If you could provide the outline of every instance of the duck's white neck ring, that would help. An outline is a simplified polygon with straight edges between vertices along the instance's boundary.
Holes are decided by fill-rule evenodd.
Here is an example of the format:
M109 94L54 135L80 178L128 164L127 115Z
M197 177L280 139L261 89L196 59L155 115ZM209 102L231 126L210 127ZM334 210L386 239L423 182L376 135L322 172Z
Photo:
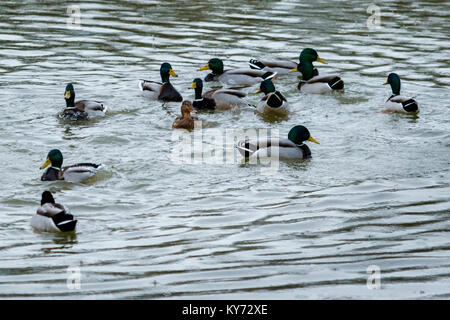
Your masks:
M59 171L62 169L57 167L51 166L50 168L54 169L58 171Z
M202 98L200 99L195 99L192 101L202 101L204 99Z

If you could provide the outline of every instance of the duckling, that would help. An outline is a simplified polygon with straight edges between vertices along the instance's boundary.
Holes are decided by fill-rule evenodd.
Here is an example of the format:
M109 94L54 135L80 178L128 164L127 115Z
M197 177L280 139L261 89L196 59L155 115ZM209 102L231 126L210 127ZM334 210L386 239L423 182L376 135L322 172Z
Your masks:
M387 80L383 85L390 84L392 90L392 94L385 103L386 111L389 112L399 112L414 113L418 113L419 111L418 105L416 101L412 98L405 97L400 95L400 87L401 87L399 74L394 73L389 73Z
M169 63L165 62L160 66L160 72L162 83L153 81L145 80L141 80L139 83L139 87L142 92L151 99L164 101L165 102L181 102L183 99L181 95L172 85L169 80L170 75L175 77L179 77L173 70Z
M275 87L273 83L270 79L268 79L261 82L260 88L255 92L258 93L263 92L265 95L258 104L257 109L258 112L263 113L267 112L270 113L284 114L288 112L288 104L287 100L284 95L280 92L275 90Z
M243 87L250 86L254 84L259 83L265 79L270 79L275 77L276 73L261 71L263 70L246 69L242 69L224 70L224 66L222 60L215 58L209 60L207 64L198 70L207 70L209 69L213 71L204 78L205 82L214 81L219 81L225 84L234 86Z
M186 100L182 102L181 111L181 115L177 117L172 126L172 128L182 129L193 130L195 126L195 121L199 120L198 119L197 117L191 117L191 112L196 114L196 110L193 110L191 101L187 100Z
M60 150L56 149L52 149L48 154L45 162L40 168L41 170L52 164L44 173L41 178L41 181L47 181L64 180L70 182L79 182L84 180L94 175L102 166L101 164L85 163L81 163L69 166L62 167L63 160L63 156Z
M300 63L297 68L292 69L291 72L300 71L302 75L302 79L298 85L298 89L302 92L307 93L325 93L330 92L334 90L340 90L344 88L344 83L342 79L336 75L321 75L314 76L314 70L313 61L317 61L319 62L326 63L326 61L319 57L315 49L307 48L301 52L300 57Z
M236 147L244 158L265 157L276 156L278 153L278 159L282 159L286 160L291 159L307 159L311 158L311 152L308 146L304 144L304 141L311 141L318 144L320 143L318 141L311 137L309 130L305 127L301 125L297 125L290 130L288 134L288 138L270 138L248 139L239 141Z
M89 100L80 100L75 103L75 92L72 83L68 83L66 87L64 96L66 103L66 108L61 112L60 117L65 120L80 121L87 120L92 117L100 116L104 116L107 110L107 108L102 102Z
M295 62L287 60L264 60L250 59L249 64L250 68L279 74L279 75L283 75L290 74L292 69L297 68L296 74L300 76L302 75L298 69L298 64ZM313 71L313 76L319 75L318 69L314 68Z
M202 96L203 85L203 81L199 78L195 78L192 83L190 89L195 89L195 100L193 101L193 105L196 109L201 110L212 110L216 108L221 109L230 109L234 107L246 107L250 105L243 99L246 95L246 94L238 90L230 89L223 89L209 90Z
M32 227L41 231L52 232L69 232L74 231L77 223L72 214L70 214L68 209L63 205L56 203L52 195L49 191L43 191L41 201L41 206L37 210L36 214L32 218L30 223Z

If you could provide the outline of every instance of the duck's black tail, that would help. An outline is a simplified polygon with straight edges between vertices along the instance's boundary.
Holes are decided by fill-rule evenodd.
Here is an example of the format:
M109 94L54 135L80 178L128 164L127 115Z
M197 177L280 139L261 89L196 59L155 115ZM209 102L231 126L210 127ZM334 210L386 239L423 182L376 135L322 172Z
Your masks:
M265 80L274 78L277 74L276 72L266 72L266 73L262 75L262 78Z
M53 221L58 228L59 229L64 232L74 231L75 227L77 222L78 221L73 219L73 215L69 214L66 214L65 212L61 212L52 217Z
M254 59L251 59L249 62L250 68L260 70L264 68L266 66L263 63L258 60Z
M418 110L418 106L417 102L413 99L410 99L403 102L402 103L403 109L408 112L416 112Z
M328 83L331 89L334 90L340 90L344 88L344 83L342 79L339 77L337 76L328 82Z

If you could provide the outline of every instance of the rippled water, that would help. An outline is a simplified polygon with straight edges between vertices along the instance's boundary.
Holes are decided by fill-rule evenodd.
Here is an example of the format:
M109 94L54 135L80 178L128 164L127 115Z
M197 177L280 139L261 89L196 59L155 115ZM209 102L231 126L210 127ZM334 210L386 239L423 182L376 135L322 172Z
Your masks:
M322 298L450 298L450 180L450 130L449 5L447 1L385 1L381 3L381 29L369 30L366 26L368 1L247 1L93 1L81 4L81 30L67 28L67 6L59 1L1 1L0 6L0 151L2 155L0 202L0 298L246 298L299 299ZM199 114L206 128L222 131L252 128L277 129L282 137L296 124L305 124L321 145L311 145L313 160L280 164L276 175L261 175L261 166L238 162L225 164L177 163L171 160L173 147L171 123L179 112L179 103L159 104L140 95L136 79L159 79L159 64L168 60L180 77L171 80L185 98L193 99L193 92L188 89L193 78L207 74L196 70L213 57L222 57L227 67L247 67L248 59L261 57L297 60L299 52L306 47L314 47L329 64L317 66L322 74L336 72L345 80L346 92L327 95L300 95L297 90L295 77L283 77L276 81L277 88L286 94L293 112L283 121L267 121L248 109ZM44 189L52 190L57 201L67 205L79 221L77 234L68 236L34 232L29 225ZM103 171L84 183L41 182L39 168L50 148L61 148L67 164L88 161L106 164ZM56 115L64 106L63 91L67 82L73 82L78 97L105 101L110 111L106 117L81 124L64 123ZM421 112L417 117L380 113L390 89L382 84L393 70L402 76L402 92L417 98ZM381 267L381 290L369 290L366 285L368 265ZM81 269L81 289L68 289L66 282L70 265ZM254 87L247 89L249 102L256 104L260 97ZM227 141L226 149L233 151L233 141Z

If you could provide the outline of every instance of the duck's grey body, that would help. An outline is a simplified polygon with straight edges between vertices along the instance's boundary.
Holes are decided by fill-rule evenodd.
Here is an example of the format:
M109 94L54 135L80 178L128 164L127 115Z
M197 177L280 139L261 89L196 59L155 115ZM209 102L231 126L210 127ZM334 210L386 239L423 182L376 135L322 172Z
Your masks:
M205 98L214 100L217 109L229 109L235 107L246 107L250 105L246 102L243 98L247 95L241 91L232 89L219 89L217 90L211 90L205 93L203 96Z
M336 75L332 74L330 75L321 75L315 76L307 81L301 81L298 86L298 89L303 93L325 93L330 92L334 90L343 89L343 81Z
M45 203L38 208L36 214L32 218L30 223L32 227L41 231L50 232L65 232L74 230L77 222L66 207L60 204L56 203Z
M60 117L66 120L87 120L94 117L105 116L107 108L102 102L89 100L81 100L76 102L74 107L69 107L64 109L60 115Z
M259 83L265 79L274 77L276 74L270 74L266 71L251 69L234 69L232 70L225 70L221 75L209 74L205 79L206 82L213 81L218 81L222 83L230 86L243 87L250 86Z
M396 112L414 113L418 113L419 111L417 102L414 99L410 98L400 95L391 95L387 101L385 103L386 110Z
M50 167L45 171L41 178L42 181L48 181L63 180L69 182L80 182L92 176L97 173L102 166L101 164L85 163L81 163L61 168Z
M297 145L289 139L283 138L260 138L256 139L242 140L238 142L237 147L242 156L246 158L258 158L273 157L286 160L293 159L304 159L311 158L311 151L305 144Z

